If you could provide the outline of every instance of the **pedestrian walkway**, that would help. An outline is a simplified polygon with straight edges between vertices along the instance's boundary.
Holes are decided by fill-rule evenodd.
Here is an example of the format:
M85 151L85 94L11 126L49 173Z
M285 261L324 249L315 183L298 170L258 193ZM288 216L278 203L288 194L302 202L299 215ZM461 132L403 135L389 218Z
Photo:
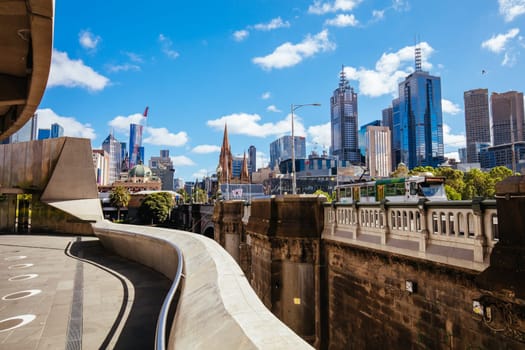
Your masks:
M104 250L97 238L91 237L36 235L0 235L0 349L150 349L154 347L156 319L171 282L165 277L146 267L129 261Z

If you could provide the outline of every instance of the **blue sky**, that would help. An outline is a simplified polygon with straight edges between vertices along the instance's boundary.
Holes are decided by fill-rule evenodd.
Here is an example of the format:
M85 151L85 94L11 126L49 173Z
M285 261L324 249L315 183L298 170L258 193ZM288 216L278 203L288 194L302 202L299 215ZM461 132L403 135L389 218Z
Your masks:
M291 132L290 104L322 103L321 107L303 107L295 111L295 134L306 136L307 152L328 150L330 143L330 97L337 85L342 64L352 85L358 93L359 125L381 118L381 112L397 94L397 85L414 67L413 50L416 39L422 49L424 70L441 77L442 85L445 153L452 155L465 144L464 129L463 92L475 88L488 88L490 92L525 91L525 0L430 0L333 0L167 1L139 2L94 0L81 8L76 2L57 0L55 5L54 48L48 87L39 107L39 128L45 128L55 121L65 127L65 135L91 138L93 148L99 148L112 129L118 141L128 142L130 121L145 124L143 142L147 158L159 155L160 149L168 149L176 169L175 176L191 181L213 173L217 165L224 126L227 122L232 152L240 156L253 144L257 149L257 167L265 166L269 159L269 143ZM147 105L150 110L146 119L141 116Z

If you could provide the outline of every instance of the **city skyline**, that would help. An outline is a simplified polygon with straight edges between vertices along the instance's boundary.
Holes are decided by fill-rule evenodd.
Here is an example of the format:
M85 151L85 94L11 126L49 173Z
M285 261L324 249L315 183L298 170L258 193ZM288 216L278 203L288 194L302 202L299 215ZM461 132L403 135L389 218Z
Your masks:
M465 146L464 91L486 87L489 92L524 91L523 72L525 1L495 0L481 3L444 1L424 4L412 1L295 1L285 4L274 0L242 3L231 1L190 4L156 3L140 8L118 2L96 2L80 12L74 3L56 3L52 67L45 95L39 107L39 128L48 128L53 122L62 125L66 136L89 137L95 150L101 148L102 142L113 130L118 142L129 142L129 123L143 122L144 126L145 161L159 154L159 149L169 149L175 169L175 176L191 181L213 173L217 166L224 125L227 121L232 153L239 157L253 144L257 150L257 168L269 162L269 144L281 136L290 135L290 104L321 103L320 108L303 108L295 112L295 135L306 137L307 155L312 150L321 151L330 147L330 97L338 81L341 65L345 66L346 77L359 96L359 126L381 118L382 112L397 95L398 83L414 71L414 45L417 41L422 51L422 69L441 78L445 153L456 156L457 149ZM145 106L149 106L148 118L142 118Z

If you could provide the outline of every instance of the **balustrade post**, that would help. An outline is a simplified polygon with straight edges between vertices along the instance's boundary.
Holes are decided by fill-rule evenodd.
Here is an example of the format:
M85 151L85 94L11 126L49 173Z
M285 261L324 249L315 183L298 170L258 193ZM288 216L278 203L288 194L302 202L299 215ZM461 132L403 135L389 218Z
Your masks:
M357 238L361 233L361 227L362 223L360 209L358 205L358 203L354 202L352 205L353 210L356 216L355 229L352 236L353 239L357 239Z
M381 229L381 244L386 246L386 242L388 237L390 233L390 229L389 229L387 212L386 208L386 204L387 200L385 199L380 202L380 209L379 216L383 214L383 221L384 225L382 228L379 226Z
M487 241L485 235L483 221L483 209L481 203L484 198L477 197L472 200L472 206L474 217L474 230L475 234L474 241L474 261L476 262L483 263L484 259L484 252L486 247Z
M429 237L429 232L427 226L427 211L425 205L426 199L420 199L417 204L420 216L420 221L421 229L419 243L419 251L422 252L426 252L426 248Z

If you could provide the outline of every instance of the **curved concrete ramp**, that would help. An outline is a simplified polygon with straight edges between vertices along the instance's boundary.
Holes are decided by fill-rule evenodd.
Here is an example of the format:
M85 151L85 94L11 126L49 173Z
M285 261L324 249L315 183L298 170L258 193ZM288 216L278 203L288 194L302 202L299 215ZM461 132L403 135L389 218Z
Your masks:
M94 231L106 248L116 251L120 255L151 267L172 279L176 268L177 259L172 244L176 245L182 252L184 261L184 279L169 342L169 349L312 349L312 347L274 316L263 304L252 289L240 268L230 255L214 241L205 237L191 233L176 230L139 226L115 224L103 220L93 225Z

